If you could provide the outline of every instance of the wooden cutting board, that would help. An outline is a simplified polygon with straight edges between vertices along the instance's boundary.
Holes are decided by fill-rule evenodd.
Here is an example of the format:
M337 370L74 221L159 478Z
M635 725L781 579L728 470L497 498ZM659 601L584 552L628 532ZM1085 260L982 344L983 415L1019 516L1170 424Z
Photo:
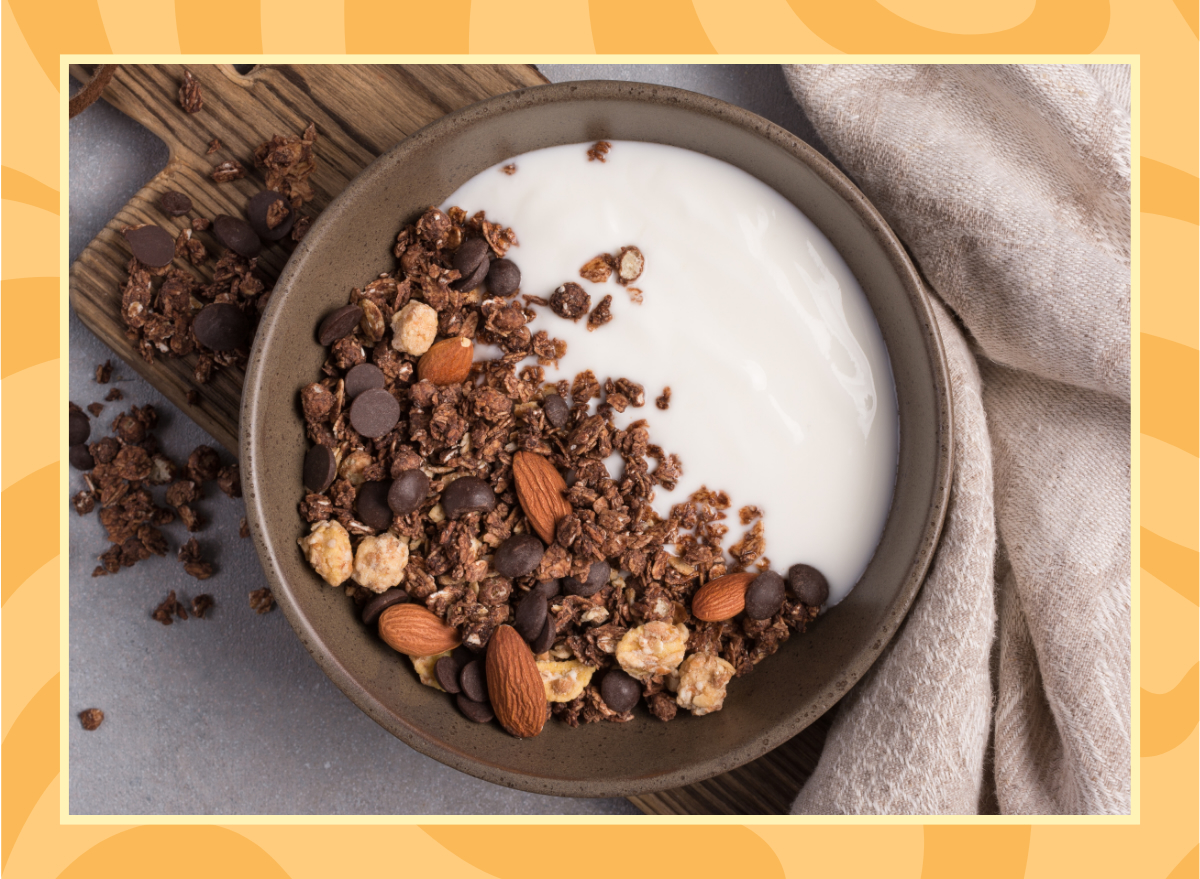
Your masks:
M266 65L242 75L230 65L190 65L204 91L204 109L192 116L182 111L177 98L184 65L123 65L103 94L108 102L161 138L170 150L167 166L129 201L86 248L70 270L70 303L84 323L133 369L236 456L243 371L229 368L218 371L209 383L197 386L192 377L195 356L145 362L127 339L119 310L129 253L120 229L134 224L156 223L174 234L189 226L191 217L241 216L245 202L265 186L251 159L254 148L277 134L299 135L311 121L316 123L318 167L311 179L316 198L301 211L316 217L373 159L416 130L450 112L494 95L547 82L534 67L523 65ZM654 814L783 814L817 762L828 726L828 716L776 750L739 769L688 787L630 799L643 811ZM286 241L264 247L258 266L272 284L295 246ZM168 217L157 208L161 193L174 189L191 197L193 214L179 218ZM208 177L214 166L235 157L250 173L243 179L216 185ZM198 233L213 255L222 252L209 233ZM215 259L197 270L209 282ZM215 137L223 146L211 155L206 152ZM72 68L75 76L86 82L88 70ZM186 399L193 389L200 395L195 405Z

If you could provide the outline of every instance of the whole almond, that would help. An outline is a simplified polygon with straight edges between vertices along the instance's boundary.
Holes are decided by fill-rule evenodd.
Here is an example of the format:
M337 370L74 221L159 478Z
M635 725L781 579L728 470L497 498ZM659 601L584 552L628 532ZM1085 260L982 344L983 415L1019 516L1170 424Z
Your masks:
M702 586L694 595L692 601L692 613L697 619L708 622L717 622L731 619L743 610L745 605L745 592L750 583L757 576L757 572L743 572L724 575Z
M486 674L488 693L495 715L505 729L515 736L525 738L535 736L540 733L546 721L547 705L544 686L533 653L523 638L511 626L501 625L493 634L488 643L486 658Z
M473 360L473 342L465 337L457 337L437 342L422 355L417 366L418 379L427 380L436 385L448 385L460 383L468 378Z
M562 476L550 461L543 456L533 452L519 451L514 455L512 467L517 496L523 511L538 535L548 546L554 542L557 522L572 512L572 507L564 496L567 487Z
M444 623L441 619L421 605L404 603L391 606L382 613L378 621L379 634L386 643L399 652L412 656L429 656L441 653L459 646L461 642L457 629Z

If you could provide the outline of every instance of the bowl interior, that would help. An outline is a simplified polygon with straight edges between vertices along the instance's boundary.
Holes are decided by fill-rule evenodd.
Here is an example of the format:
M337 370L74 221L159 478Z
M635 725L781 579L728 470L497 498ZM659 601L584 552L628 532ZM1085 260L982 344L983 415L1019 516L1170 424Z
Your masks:
M858 190L810 147L768 121L717 100L673 89L624 83L572 83L513 92L464 109L413 135L376 161L325 211L293 255L279 281L255 342L242 400L242 465L253 535L278 600L301 639L329 676L371 717L413 747L447 764L488 780L536 792L583 796L633 795L694 782L753 760L801 730L828 709L869 667L902 621L928 565L945 511L950 467L950 412L943 354L928 302L900 244ZM590 724L576 729L550 722L535 740L514 739L494 724L478 725L463 719L444 694L420 685L406 660L364 629L342 590L325 587L304 560L295 542L305 528L297 512L306 442L297 390L315 378L325 357L313 330L323 315L346 300L350 289L395 266L391 248L399 228L477 173L505 158L542 147L603 139L651 141L694 150L733 164L767 183L797 205L834 244L858 279L874 310L889 351L898 400L901 437L895 494L882 538L868 569L850 596L732 687L724 711L698 719L685 714L664 725L643 712L633 724Z

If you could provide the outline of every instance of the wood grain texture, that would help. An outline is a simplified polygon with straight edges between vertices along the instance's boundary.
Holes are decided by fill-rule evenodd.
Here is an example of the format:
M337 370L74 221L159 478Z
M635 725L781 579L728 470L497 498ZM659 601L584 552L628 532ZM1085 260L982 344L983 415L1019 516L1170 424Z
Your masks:
M242 371L221 369L206 386L193 382L194 356L145 362L126 338L119 305L129 254L120 230L129 224L156 223L175 235L190 224L191 216L241 215L245 202L263 187L263 178L253 167L253 148L276 134L300 134L310 121L316 122L318 167L311 180L316 198L301 211L314 217L373 159L407 136L445 114L493 95L546 82L532 67L517 65L436 65L386 66L359 65L263 66L244 76L230 66L189 66L204 87L205 105L200 114L188 115L179 108L177 93L183 70L181 65L122 65L103 98L165 141L171 154L166 167L121 210L83 252L70 271L70 302L86 325L136 371L236 456ZM832 715L828 715L772 752L736 770L694 785L629 799L648 814L786 814L800 788L816 766ZM273 284L293 247L288 241L265 246L258 263L261 274ZM161 194L173 188L191 197L195 210L188 216L176 219L163 214L156 205ZM208 176L213 166L236 157L250 172L246 179L215 185ZM195 271L205 284L211 280L213 263L222 250L209 233L198 233L215 259ZM211 156L205 153L213 137L221 141L223 148ZM193 388L201 394L198 404L189 406L186 397ZM87 70L73 71L86 81Z
M194 116L181 111L177 96L183 65L123 65L105 91L103 98L161 138L169 148L168 165L116 215L82 253L70 271L70 302L85 324L135 370L235 455L243 374L240 369L220 369L205 386L192 381L195 356L144 361L126 337L119 305L129 254L120 230L127 226L154 222L175 235L190 224L191 217L241 216L246 200L265 187L262 176L253 168L252 151L275 134L300 134L310 121L316 123L318 167L311 180L316 197L300 213L315 216L373 159L412 133L445 114L494 95L547 82L533 67L518 65L285 65L260 67L243 76L231 66L189 66L204 89L204 108ZM294 245L286 241L264 247L257 266L269 285L277 278ZM179 218L168 217L157 208L159 195L173 188L193 199L193 214ZM208 176L213 166L234 157L250 172L245 179L215 185ZM197 233L215 259L193 271L208 284L216 257L223 251L209 233ZM194 387L201 395L197 405L189 405L186 396ZM205 153L215 137L223 147L211 156ZM73 72L86 81L89 73L78 69Z

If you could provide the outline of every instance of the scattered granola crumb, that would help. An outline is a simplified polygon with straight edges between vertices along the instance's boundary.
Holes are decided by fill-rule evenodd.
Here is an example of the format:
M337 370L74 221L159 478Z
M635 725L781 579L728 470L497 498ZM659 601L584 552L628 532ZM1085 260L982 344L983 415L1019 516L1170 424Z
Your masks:
M762 517L762 511L756 506L744 506L739 511L739 518L742 525L748 525L752 522Z
M201 217L196 217L192 219L191 224L192 229L197 232L206 231L212 227L212 219Z
M643 301L643 292L640 288L630 286L625 289L629 296L631 301L635 304L641 304Z
M235 159L231 159L214 166L210 174L210 178L217 183L223 183L228 182L246 177L246 169Z
M242 497L242 489L240 479L240 469L238 464L235 463L228 466L221 468L217 475L217 484L221 491L231 498L238 498Z
M206 612L214 606L215 602L212 595L205 593L197 596L192 599L192 611L194 616L200 619L204 619Z
M88 731L94 731L100 726L104 719L104 712L98 708L89 708L79 713L79 717L82 727Z
M188 619L188 614L183 604L176 599L176 592L172 589L167 597L151 614L152 618L165 625L170 625L174 622L173 615L182 620Z
M200 580L205 580L212 576L213 570L213 564L202 560L199 546L195 538L191 538L179 549L178 558L183 564L186 573Z
M222 146L221 141L217 138L214 137L207 147L206 154L210 155L218 151Z
M656 398L655 403L656 407L661 410L666 410L669 408L671 396L671 388L668 386L663 389L662 394Z
M104 408L103 403L93 402L86 407L87 411L94 417L98 417Z
M606 162L606 155L610 150L613 145L609 142L601 140L591 147L587 152L588 161L593 161L597 160L601 162Z
M124 399L124 393L118 388L115 387L110 389L104 400L110 402L120 401Z
M584 279L595 283L604 283L609 279L614 269L615 261L610 254L603 253L588 261L580 268L579 273Z
M290 234L291 239L295 242L301 241L307 233L311 225L312 221L311 217L305 216L301 216L296 221Z
M178 95L180 104L183 110L189 114L198 113L203 107L203 97L201 85L190 71L185 69Z
M271 140L259 145L254 152L255 167L266 171L265 188L278 192L288 199L291 207L296 208L313 199L314 195L309 179L316 167L313 149L317 136L315 124L311 122L300 137L275 134Z
M249 603L251 608L258 614L264 614L269 612L273 609L275 602L271 590L265 587L249 593Z
M106 384L110 381L113 371L113 366L111 360L106 360L104 363L97 366L95 372L95 382L102 384Z
M503 173L510 176L516 173L517 169L516 164L508 164L502 168Z
M612 299L612 295L606 295L591 312L588 316L587 323L587 330L590 332L606 324L612 320L611 307Z
M250 537L250 532L247 519L243 516L240 520L239 527L239 537L243 539Z

